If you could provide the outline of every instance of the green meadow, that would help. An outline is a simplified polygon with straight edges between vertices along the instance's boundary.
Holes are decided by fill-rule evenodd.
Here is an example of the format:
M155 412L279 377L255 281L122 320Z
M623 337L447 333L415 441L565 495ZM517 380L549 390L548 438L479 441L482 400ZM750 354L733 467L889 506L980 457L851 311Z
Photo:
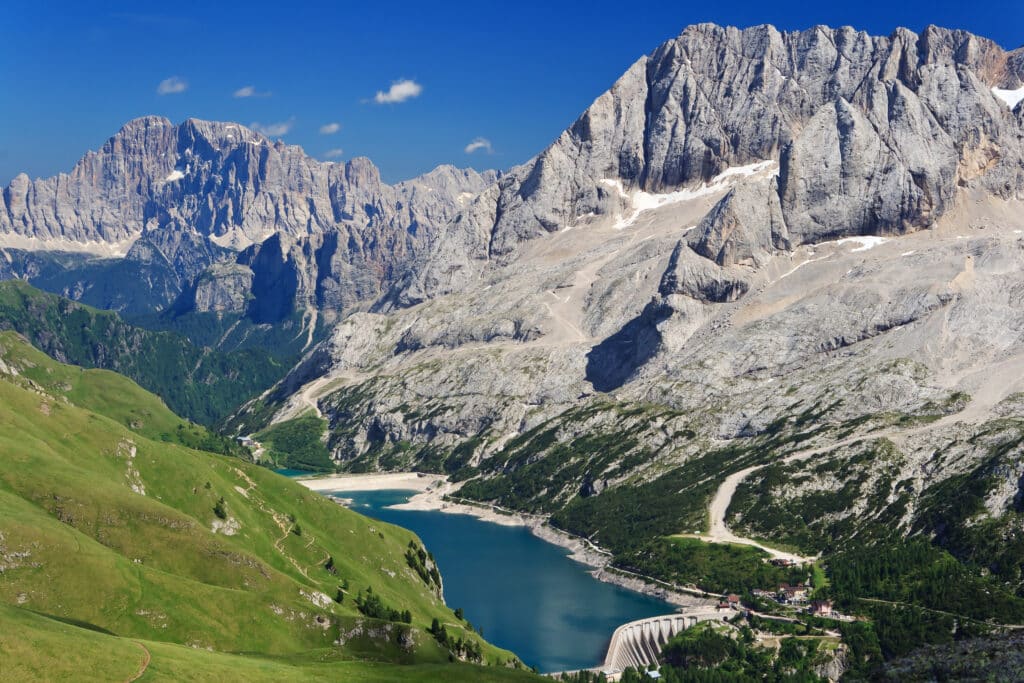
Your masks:
M409 546L421 546L412 532L368 519L261 467L187 446L213 437L202 428L177 418L160 400L118 374L61 365L31 347L17 333L0 333L0 571L0 679L131 679L148 651L151 658L142 680L518 680L531 677L510 653L491 646L459 620L409 562ZM479 646L482 666L462 662L427 631L436 618L451 636ZM371 591L385 607L411 614L411 623L368 618L356 603Z

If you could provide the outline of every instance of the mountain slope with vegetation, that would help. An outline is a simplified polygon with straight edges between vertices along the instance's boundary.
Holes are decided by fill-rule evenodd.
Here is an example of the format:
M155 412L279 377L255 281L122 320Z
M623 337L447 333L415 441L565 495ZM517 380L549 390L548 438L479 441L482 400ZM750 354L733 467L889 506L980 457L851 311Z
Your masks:
M164 331L152 331L127 323L115 313L96 309L36 289L21 280L0 282L0 329L12 329L26 336L34 345L58 360L82 366L110 369L129 377L159 396L176 412L202 424L213 425L237 406L277 381L289 368L289 361L276 359L265 349L250 347L226 352L211 348L213 344L196 346L178 334Z
M0 638L0 669L21 671L33 678L62 678L61 653L73 648L98 671L113 672L111 658L131 657L126 677L148 651L160 678L214 679L218 672L252 670L251 680L345 677L352 680L422 679L505 680L516 673L448 661L518 666L515 656L489 645L445 607L436 583L423 580L407 558L422 545L410 532L362 517L272 472L233 458L194 450L173 442L178 429L158 399L113 373L62 366L30 346L14 332L0 332L0 510L0 591L2 634L22 624L31 638ZM445 625L448 637L443 644L430 632L435 620Z

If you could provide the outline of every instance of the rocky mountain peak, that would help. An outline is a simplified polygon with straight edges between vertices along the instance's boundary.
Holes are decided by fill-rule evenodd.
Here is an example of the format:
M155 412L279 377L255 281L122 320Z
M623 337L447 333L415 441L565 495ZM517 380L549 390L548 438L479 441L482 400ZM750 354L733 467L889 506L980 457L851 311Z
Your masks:
M229 150L246 145L270 146L271 142L262 135L240 124L208 121L191 118L183 122L178 128L178 146L179 150L191 149L198 153L197 146L203 149L207 154L225 149Z
M503 177L489 207L466 207L392 300L405 305L465 287L486 270L514 261L525 243L576 225L623 213L635 192L667 193L704 184L728 170L763 161L777 161L780 169L773 191L743 219L756 231L770 230L779 237L745 235L749 242L795 246L837 236L899 233L928 227L954 205L958 191L969 186L1000 196L1016 196L1024 185L1020 121L991 90L1021 83L1021 55L966 32L930 27L920 35L902 28L887 36L871 36L848 27L781 32L768 24L745 29L698 23L636 62L537 158ZM731 252L723 241L713 253ZM704 239L704 256L712 254Z
M345 180L357 187L377 187L382 183L379 170L369 158L365 157L354 157L345 163L344 168L344 174Z
M149 116L129 121L97 151L86 154L69 174L33 181L20 175L4 190L0 218L0 246L28 250L89 251L102 255L124 256L149 268L169 269L156 280L162 283L156 306L168 306L172 297L197 290L190 283L212 264L276 235L286 237L277 246L287 267L305 270L294 297L277 308L352 305L376 296L466 200L492 182L496 176L453 169L439 170L397 185L383 184L378 168L367 158L354 158L343 164L322 162L307 156L300 147L273 141L243 125L191 118L176 126L163 117ZM82 296L95 305L119 307L118 301L88 299L91 284L70 273L68 294ZM241 282L234 269L217 268L204 278L204 290L210 292L210 279L229 274L231 287ZM239 293L216 301L216 308L245 301L247 297ZM204 296L195 305L214 299Z
M734 169L771 162L775 177L732 178L729 191L680 242L695 256L711 262L696 268L706 284L718 269L761 264L774 253L842 236L898 234L927 228L957 205L958 194L971 189L1002 197L1018 196L1024 176L1021 130L1024 108L1010 109L992 88L1013 89L1022 82L1024 55L963 31L929 27L920 34L902 28L878 37L847 27L782 32L767 24L744 29L698 23L640 58L546 149L529 162L504 174L441 166L413 180L387 185L371 161L360 157L339 165L310 159L299 147L272 141L242 125L190 119L176 126L160 116L131 120L97 152L87 154L69 175L35 182L19 176L4 190L0 224L0 245L29 249L81 247L171 264L173 291L180 291L211 263L245 250L258 282L259 244L277 235L282 263L307 271L296 279L296 307L350 308L366 305L388 291L378 308L415 303L469 286L483 274L515 262L529 242L569 229L614 222L676 192L697 190Z
M174 128L174 124L165 117L153 115L147 115L130 120L123 125L107 142L104 149L113 149L119 142L127 140L138 140L153 136L162 139L166 129Z

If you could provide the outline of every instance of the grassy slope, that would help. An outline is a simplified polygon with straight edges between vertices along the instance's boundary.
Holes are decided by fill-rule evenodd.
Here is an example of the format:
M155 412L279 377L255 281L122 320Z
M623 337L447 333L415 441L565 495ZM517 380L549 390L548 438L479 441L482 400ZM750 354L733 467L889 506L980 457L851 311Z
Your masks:
M443 664L449 657L424 630L435 616L465 638L454 616L408 566L404 554L409 541L419 542L409 531L369 520L264 469L146 437L172 427L173 416L154 397L112 373L67 368L30 348L13 333L0 333L0 358L20 372L0 378L0 565L0 603L89 624L120 636L208 648L218 651L285 657L292 667L325 659ZM369 586L390 606L413 612L412 628L363 618L353 605L352 594ZM231 536L212 532L215 505L222 496L238 532ZM346 579L351 589L343 604L314 605L308 596L333 595ZM509 660L513 655L484 644L484 658L491 663ZM191 649L168 655L168 663L188 658L181 666L194 666ZM338 572L333 576L322 565L332 555ZM0 652L0 666L8 659L9 643ZM138 417L143 423L136 432L128 427ZM291 533L293 517L303 534Z
M5 680L129 680L140 671L147 652L150 658L143 681L221 681L244 680L249 682L326 681L342 680L353 683L429 682L446 681L471 683L538 680L526 672L494 668L486 669L466 664L416 664L401 666L362 661L297 662L265 657L243 656L207 651L169 643L123 638L83 628L20 609L0 604L0 662Z
M0 357L15 365L22 379L31 381L36 389L98 413L147 438L223 453L232 453L240 448L237 443L177 416L156 396L143 390L130 379L109 370L87 369L54 362L50 357L31 346L15 333L0 331Z
M203 424L214 424L241 403L274 383L288 368L288 364L275 360L267 351L257 348L225 352L200 347L171 332L155 332L125 323L116 313L96 309L35 289L22 280L0 282L0 327L18 331L51 356L77 365L111 369L130 377L163 398L177 412Z

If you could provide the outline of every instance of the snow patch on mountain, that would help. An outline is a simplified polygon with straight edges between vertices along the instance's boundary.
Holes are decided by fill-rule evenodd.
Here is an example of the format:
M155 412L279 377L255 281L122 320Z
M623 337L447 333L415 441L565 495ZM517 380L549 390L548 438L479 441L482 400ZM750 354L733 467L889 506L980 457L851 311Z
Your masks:
M1006 104L1011 110L1015 108L1018 103L1024 100L1024 87L1013 90L1009 90L997 88L992 88L992 91L995 96Z
M876 236L856 236L838 240L836 244L841 245L854 243L861 245L856 248L852 249L851 253L859 252L869 250L888 241L887 238Z
M629 216L621 215L613 226L617 229L623 229L633 225L641 213L669 205L693 200L720 192L725 189L729 181L733 179L750 177L769 170L777 174L777 161L767 160L747 165L728 168L708 182L694 188L683 189L667 193L654 194L639 190L627 194L620 179L600 179L601 184L616 189L620 197L625 198L633 211Z

